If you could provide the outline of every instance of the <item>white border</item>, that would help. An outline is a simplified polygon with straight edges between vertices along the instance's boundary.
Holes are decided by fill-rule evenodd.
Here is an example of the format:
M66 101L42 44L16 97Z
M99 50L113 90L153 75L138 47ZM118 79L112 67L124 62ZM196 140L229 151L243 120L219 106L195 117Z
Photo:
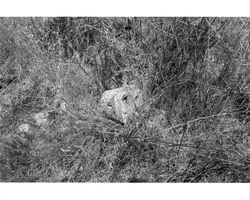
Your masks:
M227 17L231 16L240 17L250 17L250 7L249 0L150 0L122 0L124 1L116 0L40 0L7 0L1 2L0 11L0 16L97 16L101 17L106 16L220 16Z
M105 199L112 200L129 200L133 199L140 200L155 199L159 200L163 199L188 200L220 200L224 199L229 200L234 200L238 199L243 200L249 200L249 184L198 184L168 184L164 183L152 184L150 183L140 184L106 184L98 183L100 184L74 183L69 184L63 183L59 184L55 183L46 184L36 183L29 184L23 183L8 184L0 184L1 199L7 200L11 199L40 200L61 199L59 200L82 199L96 199L101 200Z

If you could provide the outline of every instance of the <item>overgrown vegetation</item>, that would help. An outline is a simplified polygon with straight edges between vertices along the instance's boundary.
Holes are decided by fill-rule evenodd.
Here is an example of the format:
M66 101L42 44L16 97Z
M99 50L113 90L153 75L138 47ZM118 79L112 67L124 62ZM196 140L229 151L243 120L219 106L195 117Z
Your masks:
M250 151L249 147L250 127L250 88L249 84L250 76L250 22L249 18L109 18L64 17L60 18L0 18L0 158L0 169L1 181L30 182L250 182ZM120 87L124 84L139 83L145 94L145 103L138 117L123 126L101 116L99 109L99 99L105 90ZM38 125L34 120L33 115L44 110L48 112L48 123ZM18 127L23 123L29 124L29 132Z

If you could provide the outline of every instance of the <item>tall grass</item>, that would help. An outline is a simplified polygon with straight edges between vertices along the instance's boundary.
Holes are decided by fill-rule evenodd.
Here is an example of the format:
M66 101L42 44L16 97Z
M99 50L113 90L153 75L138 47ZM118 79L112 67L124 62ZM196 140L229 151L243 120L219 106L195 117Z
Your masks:
M0 18L0 40L1 49L0 56L0 109L1 113L0 124L1 136L0 153L1 181L74 182L250 182L249 125L249 65L250 61L249 40L249 18ZM103 91L121 86L125 83L129 84L138 83L144 92L145 102L138 117L131 119L127 125L118 124L100 115L99 100ZM37 125L32 116L39 112L48 112L48 123L44 125ZM29 123L30 129L27 133L18 131L18 126L23 123Z

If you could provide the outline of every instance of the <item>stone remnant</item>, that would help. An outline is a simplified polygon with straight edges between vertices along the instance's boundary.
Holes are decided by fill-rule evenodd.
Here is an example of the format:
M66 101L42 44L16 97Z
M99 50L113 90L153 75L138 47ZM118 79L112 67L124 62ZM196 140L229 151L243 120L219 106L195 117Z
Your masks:
M6 95L1 96L0 101L1 104L7 106L11 105L11 95L10 94L6 94Z
M26 91L31 90L34 85L34 82L31 82L33 81L27 78L23 80L18 84L19 89L22 91Z
M34 115L34 119L35 119L37 124L40 125L46 124L48 120L48 113L46 112L41 112L39 113L38 113Z
M29 130L30 126L29 124L21 124L19 127L19 131L22 132L26 132L26 134Z
M125 124L126 124L128 120L133 114L137 114L137 109L141 107L143 103L143 93L137 85L126 85L126 86L110 90L105 91L102 96L101 101L101 107L103 112L107 117L115 119Z

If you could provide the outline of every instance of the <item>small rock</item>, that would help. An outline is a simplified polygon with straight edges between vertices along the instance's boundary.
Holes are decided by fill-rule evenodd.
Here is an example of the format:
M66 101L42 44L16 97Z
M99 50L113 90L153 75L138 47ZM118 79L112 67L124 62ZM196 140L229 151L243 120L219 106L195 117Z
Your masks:
M39 125L44 124L47 122L48 118L48 113L46 112L40 112L42 113L38 113L34 115L34 119L35 119L37 124Z
M60 107L62 111L66 112L67 111L66 106L67 105L66 102L62 102Z
M63 101L59 100L61 99L56 99L58 100L55 100L54 104L57 111L61 114L64 112L67 112L67 103Z
M0 100L0 101L3 105L7 105L7 106L11 105L11 96L12 95L8 94L3 96L2 97Z
M19 86L22 91L26 91L32 88L33 84L31 80L29 79L24 79L20 84L19 82Z
M30 125L28 124L23 124L19 126L19 131L22 132L28 132L30 127Z
M123 87L105 91L102 96L101 101L101 107L103 111L104 114L109 117L112 117L126 124L126 123L131 116L137 112L137 108L140 108L143 104L143 94L138 85L129 85L127 86L123 86Z

